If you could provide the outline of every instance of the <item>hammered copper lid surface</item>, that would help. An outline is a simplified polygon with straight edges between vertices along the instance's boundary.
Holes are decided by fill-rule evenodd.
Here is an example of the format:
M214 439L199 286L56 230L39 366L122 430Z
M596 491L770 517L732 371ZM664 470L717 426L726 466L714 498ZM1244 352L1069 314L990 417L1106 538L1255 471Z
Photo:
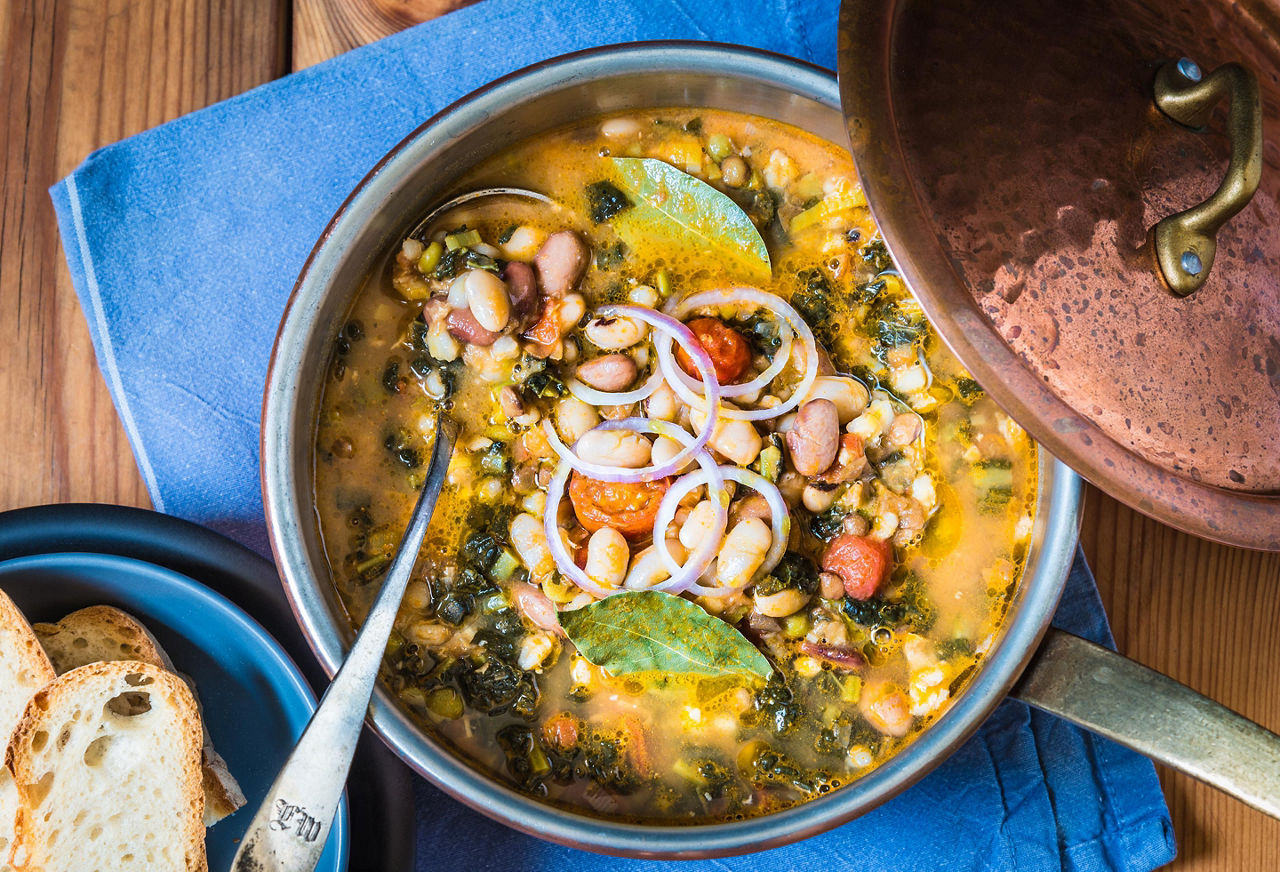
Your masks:
M1265 5L1077 0L845 0L841 24L840 77L854 155L873 211L900 268L945 339L989 392L1040 441L1098 485L1147 514L1208 538L1257 548L1280 549L1280 71L1279 16ZM1222 182L1231 153L1228 102L1221 102L1202 131L1184 128L1157 109L1152 86L1161 65L1185 56L1206 73L1234 60L1253 70L1260 84L1264 119L1261 183L1248 205L1217 232L1217 253L1204 286L1185 298L1169 290L1153 254L1150 231L1160 219L1204 201Z

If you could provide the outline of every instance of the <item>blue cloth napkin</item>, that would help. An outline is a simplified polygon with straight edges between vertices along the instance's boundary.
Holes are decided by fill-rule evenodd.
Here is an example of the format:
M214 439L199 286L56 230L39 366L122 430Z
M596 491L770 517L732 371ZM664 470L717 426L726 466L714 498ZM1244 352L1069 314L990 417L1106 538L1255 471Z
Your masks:
M261 394L273 337L291 286L314 241L344 198L373 163L429 115L483 83L538 60L593 45L662 38L707 39L761 47L835 67L836 0L741 0L689 3L682 0L619 0L597 5L564 0L487 0L96 152L51 191L71 272L90 328L97 355L156 509L211 526L267 553L257 459ZM1152 765L1140 756L1008 700L970 741L918 785L873 812L818 838L745 858L689 863L688 869L794 870L1149 869L1172 860L1175 839ZM596 857L514 833L419 783L419 869L641 870L661 864ZM1112 642L1092 578L1078 558L1055 624L1098 641Z

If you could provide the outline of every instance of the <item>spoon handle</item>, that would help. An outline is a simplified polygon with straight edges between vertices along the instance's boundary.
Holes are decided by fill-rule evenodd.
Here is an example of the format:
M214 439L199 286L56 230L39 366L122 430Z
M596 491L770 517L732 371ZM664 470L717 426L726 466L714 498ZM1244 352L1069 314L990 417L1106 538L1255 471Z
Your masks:
M454 445L455 429L440 415L429 471L403 538L378 595L342 665L319 703L298 743L283 766L246 831L230 872L312 872L321 855L339 804L390 633L443 484Z

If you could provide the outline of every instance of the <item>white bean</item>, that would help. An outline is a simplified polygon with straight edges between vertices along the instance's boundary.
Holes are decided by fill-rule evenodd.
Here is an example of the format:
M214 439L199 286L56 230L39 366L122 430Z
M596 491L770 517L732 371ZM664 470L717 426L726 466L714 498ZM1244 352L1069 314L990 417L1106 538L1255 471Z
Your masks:
M738 465L745 466L753 462L759 454L763 444L762 438L751 422L733 419L719 419L710 440L710 447ZM706 423L707 417L705 410L690 408L690 420L695 432L700 432Z
M431 592L429 587L425 582L414 580L407 585L403 599L403 604L413 610L422 611L430 605L431 599Z
M805 486L802 495L802 503L807 510L815 514L826 511L834 503L836 495L834 489L824 489L810 484Z
M455 277L450 283L448 288L447 299L448 305L450 309L460 309L467 308L466 284L467 274L463 273Z
M895 391L901 394L911 394L925 389L928 384L928 374L923 366L916 364L900 369L892 370L890 374L890 382Z
M804 403L819 398L829 399L836 407L840 424L844 425L852 420L866 408L869 398L867 389L862 383L854 379L840 376L818 376L804 399Z
M516 228L509 239L500 246L503 255L508 259L528 262L532 260L537 251L545 240L546 234L542 231L533 227L523 225Z
M610 527L603 527L592 534L587 545L587 556L585 571L589 578L604 586L615 587L622 583L626 575L630 554L628 543L622 534Z
M757 594L753 596L755 610L760 614L769 617L786 617L795 613L804 607L810 598L800 590L792 588L787 588L773 594Z
M423 382L426 394L433 399L441 399L447 394L447 387L439 369L432 369Z
M442 318L441 320L433 320L428 331L427 344L428 353L437 360L448 362L457 359L461 351L461 347L457 340L448 332L445 322Z
M546 633L539 632L526 635L521 642L517 661L520 668L526 670L532 670L541 666L555 650L555 642L553 637Z
M645 285L639 285L630 291L628 295L630 301L638 305L650 308L656 308L659 300L659 296L657 292L653 287Z
M496 360L509 360L514 358L519 355L520 351L519 341L513 336L505 335L494 342L490 349L490 353Z
M632 118L612 118L602 123L600 131L603 136L609 139L626 139L638 136L641 130L641 124Z
M762 564L772 542L771 528L758 518L745 518L731 529L722 544L717 557L716 579L719 586L736 587L747 583Z
M548 544L544 527L541 521L528 513L520 513L513 518L510 528L510 541L531 575L535 577L548 573L555 569L555 561Z
M936 491L932 477L926 473L921 473L912 481L911 490L911 496L927 510L933 508L937 503Z
M630 468L639 468L649 464L651 456L651 443L640 434L626 431L591 430L583 435L578 441L575 449L579 457L586 462Z
M682 545L691 550L713 533L716 512L715 505L709 500L702 500L689 513L680 529L679 538Z
M443 645L449 641L453 634L452 628L443 624L424 620L415 622L408 627L404 634L406 640L413 644L425 647L437 647Z
M555 420L557 430L562 439L571 446L584 434L600 422L599 415L594 407L572 396L567 396L557 401Z
M793 159L780 149L775 149L770 155L762 174L767 186L776 190L781 190L797 177L798 169Z
M633 591L646 589L664 580L670 576L665 564L655 549L651 547L639 553L633 560L623 582L623 587ZM667 545L673 558L680 564L687 558L687 552L677 539L667 539Z
M664 380L645 402L647 416L653 419L667 421L674 421L679 408L679 402L673 390Z
M616 351L629 348L639 342L647 335L648 329L647 325L629 318L622 317L602 318L598 317L590 320L586 326L584 331L588 340L602 349Z
M489 270L475 269L466 273L466 294L467 302L473 316L482 327L493 332L500 332L506 327L510 319L510 300L505 282Z
M585 301L581 294L573 293L568 293L560 302L558 313L561 333L567 332L575 326L585 312Z
M684 446L675 440L665 436L659 436L653 443L651 449L651 462L655 465L666 463L682 451ZM676 473L682 473L692 467L697 462L691 459Z
M864 412L850 422L846 428L847 432L857 435L869 443L880 437L892 421L894 414L892 405L889 401L879 399L872 402Z

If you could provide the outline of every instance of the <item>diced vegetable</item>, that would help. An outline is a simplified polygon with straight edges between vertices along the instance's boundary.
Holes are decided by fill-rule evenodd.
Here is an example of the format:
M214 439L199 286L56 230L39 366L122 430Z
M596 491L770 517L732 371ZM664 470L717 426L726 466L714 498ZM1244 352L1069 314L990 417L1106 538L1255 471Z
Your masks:
M839 575L844 582L846 595L854 599L866 599L875 593L887 575L893 559L892 547L889 543L861 536L844 534L832 540L823 557L823 569Z
M429 274L434 271L439 263L443 253L443 246L437 241L433 241L427 246L422 254L419 258L416 265L419 272L425 275Z
M469 248L479 244L483 241L479 231L472 229L467 230L461 230L452 234L445 235L445 245L448 250L452 252L464 248Z

